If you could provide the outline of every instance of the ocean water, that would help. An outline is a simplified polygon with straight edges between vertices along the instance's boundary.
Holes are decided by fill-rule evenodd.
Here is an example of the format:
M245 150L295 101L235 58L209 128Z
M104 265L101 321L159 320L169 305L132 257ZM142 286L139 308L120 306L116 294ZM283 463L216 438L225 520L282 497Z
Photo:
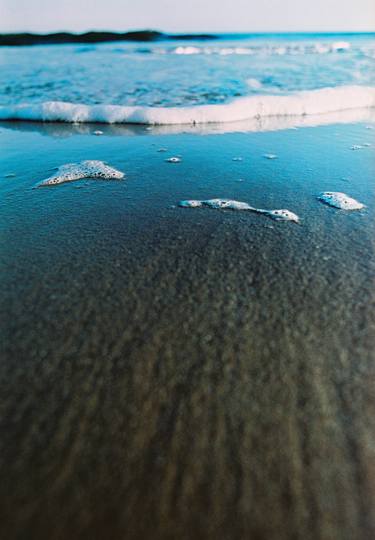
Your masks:
M16 47L3 47L0 51L0 119L48 120L52 121L165 124L180 124L236 121L265 116L297 116L371 107L375 106L375 34L305 34L291 35L274 35L222 36L218 39L140 43L119 42L90 45L73 44L67 45Z

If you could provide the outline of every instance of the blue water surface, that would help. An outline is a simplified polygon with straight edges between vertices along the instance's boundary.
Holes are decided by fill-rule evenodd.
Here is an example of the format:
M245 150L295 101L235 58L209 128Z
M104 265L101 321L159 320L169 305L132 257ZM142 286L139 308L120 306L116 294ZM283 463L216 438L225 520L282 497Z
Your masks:
M15 47L2 47L0 51L0 105L10 105L22 103L36 103L52 100L91 104L103 103L107 104L163 106L183 106L211 103L224 103L236 97L257 94L285 94L295 91L344 85L375 85L375 34L270 34L226 35L212 40L164 41L152 43L114 42L91 45L79 44Z

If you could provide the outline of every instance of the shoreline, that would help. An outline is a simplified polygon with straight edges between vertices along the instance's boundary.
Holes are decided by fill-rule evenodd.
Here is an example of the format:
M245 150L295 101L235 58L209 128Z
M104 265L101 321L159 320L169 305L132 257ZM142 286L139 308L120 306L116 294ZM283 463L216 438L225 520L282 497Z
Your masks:
M48 135L58 134L73 135L84 135L95 134L95 127L100 128L104 135L112 136L145 135L172 135L185 134L206 135L238 133L263 132L281 131L295 129L358 123L375 124L375 108L359 108L335 112L297 116L271 116L240 121L231 121L218 123L194 124L167 124L163 125L134 123L114 123L91 121L79 122L28 120L11 119L7 120L0 119L0 128L24 131L34 131Z
M375 33L370 31L366 32L287 32L277 33L273 32L239 33L181 33L175 34L146 29L124 32L92 31L81 33L59 32L45 34L41 33L29 33L25 32L0 34L0 46L20 46L43 45L78 44L89 44L119 42L143 42L147 43L152 42L173 41L187 41L200 40L204 41L226 39L244 39L266 37L271 38L292 37L311 36L323 38L340 36L349 37L356 37L358 36L369 37L375 36Z
M26 33L0 34L0 46L21 46L44 45L81 44L94 44L116 42L157 42L179 40L189 41L194 40L214 40L219 38L214 34L168 34L154 30L137 30L139 31L117 32L93 31L82 33L59 32L46 34L30 33Z

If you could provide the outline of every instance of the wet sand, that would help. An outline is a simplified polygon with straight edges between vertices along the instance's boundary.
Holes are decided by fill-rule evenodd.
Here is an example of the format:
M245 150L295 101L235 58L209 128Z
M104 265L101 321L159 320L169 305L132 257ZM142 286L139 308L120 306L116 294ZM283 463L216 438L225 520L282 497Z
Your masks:
M369 540L375 537L375 417L374 413L375 329L375 249L374 147L351 151L350 146L374 141L374 131L360 124L263 133L154 135L144 130L116 137L83 135L56 130L53 136L37 131L0 127L3 156L0 167L2 298L1 379L0 524L6 540L142 539ZM80 181L49 188L32 189L35 184L52 174L51 168L85 159L100 159L126 173L125 181ZM301 224L275 222L262 215L207 209L183 209L176 206L180 199L206 199L222 197L248 202L258 208L287 208L300 216ZM350 213L326 207L315 196L326 190L345 192L367 205L365 210ZM182 163L165 163L166 157L182 155ZM270 161L262 156L271 153L279 157Z

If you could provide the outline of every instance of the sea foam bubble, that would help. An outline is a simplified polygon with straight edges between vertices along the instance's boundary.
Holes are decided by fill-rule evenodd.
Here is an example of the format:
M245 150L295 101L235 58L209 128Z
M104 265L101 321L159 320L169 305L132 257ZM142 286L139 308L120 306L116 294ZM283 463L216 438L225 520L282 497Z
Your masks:
M70 163L60 166L55 174L44 180L38 183L36 187L55 185L76 180L87 178L104 179L104 180L121 179L125 177L124 173L116 169L105 164L104 162L96 160L87 160L79 163Z
M251 206L245 202L227 199L214 198L216 199L202 200L183 200L178 203L179 206L185 208L198 208L207 207L215 209L227 209L241 211L249 211L265 215L277 221L290 221L299 223L299 217L294 213L289 210L285 209L269 210L256 208Z
M346 194L341 192L323 192L318 197L320 201L333 207L345 210L357 210L361 209L366 206L355 199Z
M331 50L339 52L348 50L351 48L351 44L349 42L343 41L336 41L338 42L334 42L331 46Z
M256 90L260 89L262 86L262 82L257 79L253 78L250 78L246 80L246 83L249 88Z

